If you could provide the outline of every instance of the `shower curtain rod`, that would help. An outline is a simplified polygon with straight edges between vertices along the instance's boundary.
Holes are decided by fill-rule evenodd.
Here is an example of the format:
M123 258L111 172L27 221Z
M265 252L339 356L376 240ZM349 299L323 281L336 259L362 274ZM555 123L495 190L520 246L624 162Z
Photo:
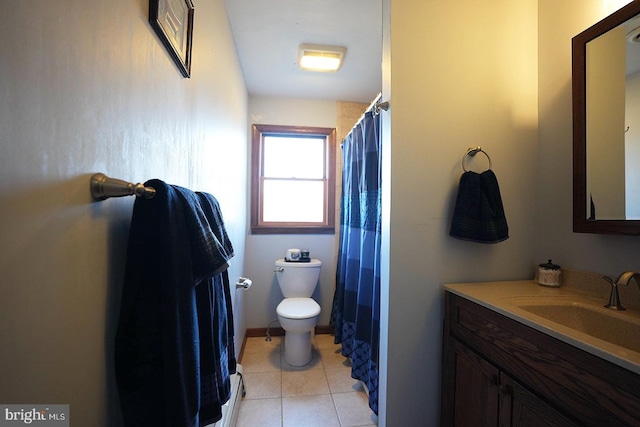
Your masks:
M390 105L388 101L380 102L381 96L382 98L382 93L378 93L377 95L367 108L344 138L343 141L350 135L357 126L364 118L366 113L372 111L374 115L379 114L381 110L387 111Z

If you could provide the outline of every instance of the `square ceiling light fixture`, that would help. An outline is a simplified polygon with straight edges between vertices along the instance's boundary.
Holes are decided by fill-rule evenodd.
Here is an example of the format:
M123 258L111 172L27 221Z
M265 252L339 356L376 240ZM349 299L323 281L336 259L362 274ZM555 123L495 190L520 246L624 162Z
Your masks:
M298 51L299 65L302 70L322 72L335 72L341 67L346 50L344 47L305 44L301 44Z

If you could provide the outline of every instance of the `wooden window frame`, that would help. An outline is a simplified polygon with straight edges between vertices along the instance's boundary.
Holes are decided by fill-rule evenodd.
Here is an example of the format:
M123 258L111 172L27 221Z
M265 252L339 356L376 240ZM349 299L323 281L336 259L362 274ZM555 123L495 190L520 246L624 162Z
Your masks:
M251 168L252 172L251 187L251 234L335 234L335 215L336 133L335 128L296 126L266 125L255 124L252 127L252 153ZM266 222L262 221L263 196L262 192L263 174L263 160L262 151L264 136L319 136L325 138L326 142L325 158L324 197L323 223L277 222Z

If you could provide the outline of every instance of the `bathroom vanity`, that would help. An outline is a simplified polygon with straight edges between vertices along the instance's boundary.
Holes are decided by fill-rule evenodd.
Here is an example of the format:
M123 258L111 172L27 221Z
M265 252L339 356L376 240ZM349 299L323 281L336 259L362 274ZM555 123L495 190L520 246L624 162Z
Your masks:
M537 285L535 281L445 284L445 314L443 348L441 426L448 426L636 426L640 425L640 309L620 313L603 308L605 301L562 288L551 289ZM619 326L620 332L607 330Z

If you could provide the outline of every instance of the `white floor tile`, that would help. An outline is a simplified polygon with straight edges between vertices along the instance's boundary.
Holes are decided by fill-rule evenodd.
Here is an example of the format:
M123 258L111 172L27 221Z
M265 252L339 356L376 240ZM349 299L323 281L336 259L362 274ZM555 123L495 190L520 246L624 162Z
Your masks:
M242 400L240 407L236 427L282 427L282 400L278 398L276 399L268 399Z
M273 351L268 353L253 353L243 354L242 361L241 363L245 373L267 372L280 371L281 369L281 356L279 351Z
M283 398L282 402L283 412L283 427L340 427L340 423L332 400L331 395L320 395L316 396L308 396Z
M282 371L282 396L285 397L312 395L330 394L330 391L325 373L325 371L321 369L313 369L305 371Z
M368 398L364 391L359 392L337 393L332 395L338 415L341 427L352 427L373 424L378 419L368 406Z
M272 372L267 372L245 373L243 377L246 391L245 399L282 398L282 373L279 371L274 371Z

